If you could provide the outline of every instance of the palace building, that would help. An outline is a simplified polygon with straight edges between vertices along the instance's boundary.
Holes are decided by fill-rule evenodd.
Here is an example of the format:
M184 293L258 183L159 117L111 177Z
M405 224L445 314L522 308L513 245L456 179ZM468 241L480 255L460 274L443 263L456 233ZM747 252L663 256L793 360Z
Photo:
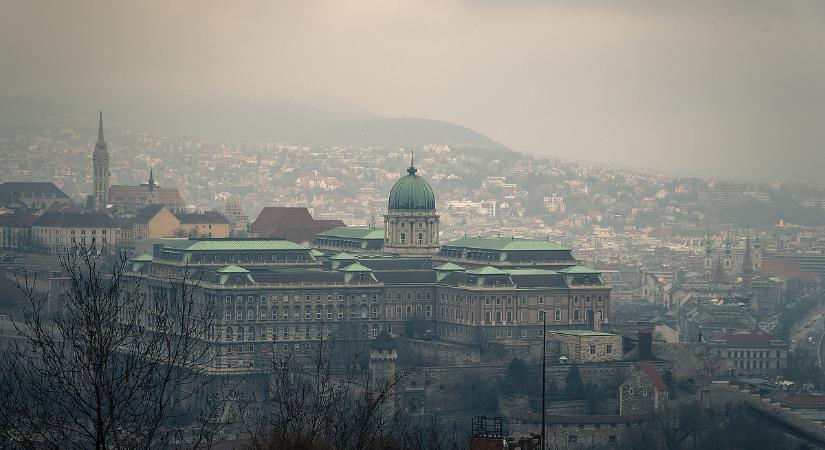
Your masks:
M545 319L548 329L584 328L593 316L609 322L610 288L602 282L600 272L578 264L569 250L547 241L500 237L464 238L439 246L438 223L433 190L412 165L391 191L384 229L336 229L318 234L311 246L280 239L187 239L164 244L151 255L142 255L131 260L129 277L141 279L148 296L155 298L168 296L168 280L186 266L190 271L195 297L218 307L217 322L209 336L222 356L218 368L222 370L260 367L271 350L300 349L330 338L353 340L365 343L384 333L390 336L415 336L469 344L485 339L509 344L540 340Z

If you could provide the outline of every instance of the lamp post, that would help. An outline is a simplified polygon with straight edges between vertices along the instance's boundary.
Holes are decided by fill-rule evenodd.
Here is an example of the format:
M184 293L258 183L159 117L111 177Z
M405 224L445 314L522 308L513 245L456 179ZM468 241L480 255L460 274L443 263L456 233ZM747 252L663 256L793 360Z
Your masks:
M542 421L541 428L541 446L542 450L546 450L545 437L546 439L545 430L545 418L546 410L545 406L546 396L546 326L546 312L542 310L542 385L542 400L541 405L542 409L541 414Z

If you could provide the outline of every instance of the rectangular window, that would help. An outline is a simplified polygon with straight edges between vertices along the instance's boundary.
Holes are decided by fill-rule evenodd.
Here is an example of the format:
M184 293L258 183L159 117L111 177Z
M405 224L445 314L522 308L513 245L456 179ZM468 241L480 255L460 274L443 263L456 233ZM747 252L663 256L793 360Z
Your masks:
M606 354L612 354L612 344L607 344L606 347Z
M596 351L596 345L592 344L590 344L589 347L589 351L591 355L595 355Z
M545 300L544 296L539 296L538 299L538 303L539 305L543 305L544 304L544 300Z

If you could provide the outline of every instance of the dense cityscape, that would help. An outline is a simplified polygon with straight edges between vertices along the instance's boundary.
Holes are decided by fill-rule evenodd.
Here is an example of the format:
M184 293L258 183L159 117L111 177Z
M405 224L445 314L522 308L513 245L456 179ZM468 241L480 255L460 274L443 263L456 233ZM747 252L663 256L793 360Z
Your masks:
M269 359L285 352L316 352L326 340L342 342L374 385L406 370L416 370L393 386L394 403L408 415L437 415L475 446L492 432L493 440L519 439L524 449L540 441L541 406L536 403L536 363L548 364L544 425L553 430L552 446L616 446L669 438L656 422L658 415L696 406L711 415L720 401L756 408L783 425L801 429L788 440L818 440L819 390L825 387L820 350L825 328L821 278L825 274L824 191L802 185L745 183L673 177L646 172L437 143L414 147L309 147L273 143L241 146L105 130L101 111L96 138L78 130L27 132L4 139L0 158L9 171L2 185L3 212L0 217L4 285L12 291L22 271L38 274L50 291L50 311L59 315L62 290L71 290L71 278L57 257L84 248L115 265L119 254L126 255L125 275L152 297L174 298L166 284L183 262L197 281L191 296L221 304L207 336L214 359L204 370L209 376L254 380L248 393L260 402L268 396ZM10 326L27 315L24 291L6 296L2 306ZM236 424L223 429L220 437L237 442L247 437ZM704 440L715 432L709 422L693 432Z
M825 450L825 185L822 180L825 107L825 7L809 1L648 2L495 2L472 0L350 0L206 2L49 2L0 0L0 376L0 449L361 450Z

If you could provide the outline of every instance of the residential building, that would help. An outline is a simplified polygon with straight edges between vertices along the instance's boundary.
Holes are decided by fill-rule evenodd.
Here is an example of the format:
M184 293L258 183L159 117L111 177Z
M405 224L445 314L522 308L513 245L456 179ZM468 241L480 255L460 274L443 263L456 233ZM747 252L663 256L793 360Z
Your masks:
M788 342L768 334L759 332L735 332L721 335L709 342L712 354L718 358L719 362L716 374L722 376L734 376L741 375L763 377L772 377L781 373L787 366L789 346Z
M84 247L112 253L117 251L120 239L121 230L117 223L108 215L93 213L79 213L45 212L32 223L32 235L33 245L36 250L46 253L58 254L70 251L77 245Z
M57 205L57 207L64 207L71 206L73 202L66 194L51 182L5 182L0 184L0 206L12 209L49 209Z

